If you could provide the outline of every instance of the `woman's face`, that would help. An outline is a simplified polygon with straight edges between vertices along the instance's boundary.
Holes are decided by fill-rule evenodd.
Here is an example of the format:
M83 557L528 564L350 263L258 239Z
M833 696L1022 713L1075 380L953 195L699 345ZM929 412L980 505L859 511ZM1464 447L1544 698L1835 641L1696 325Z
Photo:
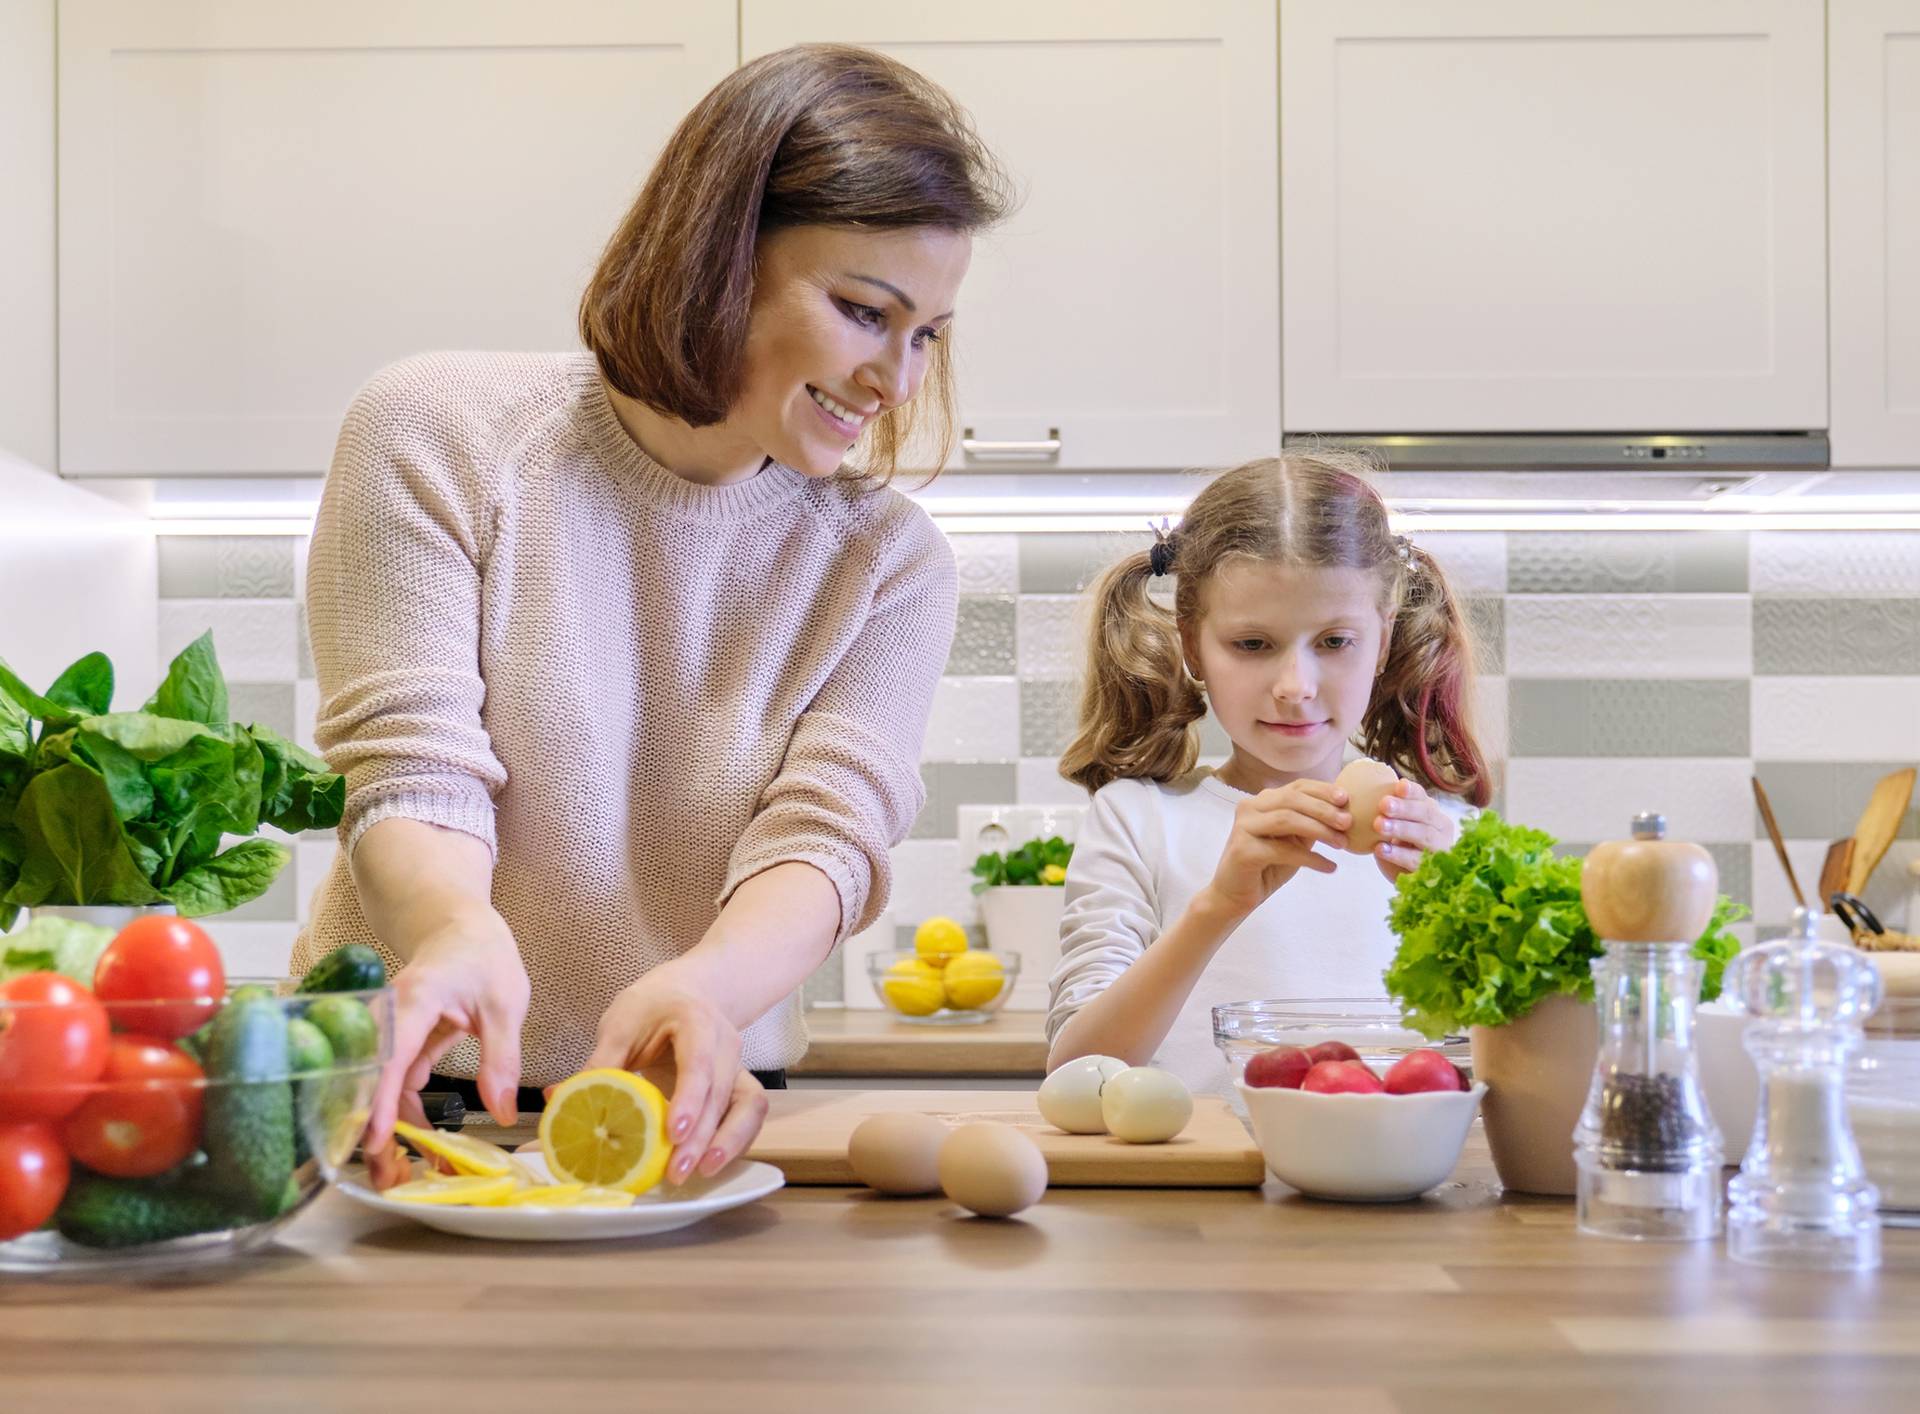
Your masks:
M841 467L851 447L874 416L911 400L921 388L936 340L944 337L971 254L970 236L930 226L879 231L816 225L781 229L760 240L741 394L726 423L774 460L810 476L829 476Z

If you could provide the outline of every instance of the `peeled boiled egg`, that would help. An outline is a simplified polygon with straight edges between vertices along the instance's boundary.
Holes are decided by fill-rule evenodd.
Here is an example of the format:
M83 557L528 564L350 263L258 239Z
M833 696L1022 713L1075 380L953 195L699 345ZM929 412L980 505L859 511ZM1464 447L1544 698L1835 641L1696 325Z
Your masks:
M1192 1115L1193 1103L1190 1091L1178 1077L1154 1067L1131 1067L1108 1079L1100 1095L1106 1130L1128 1143L1162 1143L1177 1136L1186 1126Z
M1380 813L1383 800L1400 780L1391 766L1366 758L1359 758L1345 765L1332 784L1348 793L1353 823L1349 831L1349 849L1356 854L1371 854L1382 838L1373 829L1373 822Z
M1024 1134L1008 1125L982 1122L966 1125L952 1131L939 1151L938 1168L941 1187L950 1199L983 1217L1005 1217L1018 1213L1039 1200L1048 1185L1047 1164L1037 1145Z
M914 1195L937 1192L941 1186L938 1162L940 1150L951 1131L941 1121L923 1113L882 1113L863 1119L849 1137L848 1160L858 1180L885 1194Z
M1101 1109L1101 1090L1107 1080L1128 1068L1124 1061L1110 1056L1090 1055L1068 1061L1050 1073L1040 1087L1036 1101L1042 1117L1059 1129L1076 1134L1103 1134L1107 1128Z

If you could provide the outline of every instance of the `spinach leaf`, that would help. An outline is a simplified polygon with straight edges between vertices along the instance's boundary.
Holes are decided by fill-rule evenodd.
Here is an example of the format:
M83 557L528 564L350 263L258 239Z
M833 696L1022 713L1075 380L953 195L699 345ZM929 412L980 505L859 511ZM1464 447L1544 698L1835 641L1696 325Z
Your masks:
M96 652L84 656L64 670L47 691L46 699L87 715L96 715L110 711L114 682L112 664L104 654Z
M184 873L163 891L184 918L230 910L264 893L291 855L286 848L268 840L247 840Z
M25 846L18 876L5 896L7 902L30 907L48 901L111 905L136 905L161 901L160 897L129 852L103 778L85 766L71 761L33 777L22 793L13 819Z
M207 631L172 659L166 678L142 710L154 715L215 725L227 723L229 711L228 691L215 654L211 631Z
M39 719L48 727L63 731L79 721L79 714L33 691L0 659L0 696L5 696L30 717Z
M257 723L248 729L264 760L260 814L264 822L289 833L336 826L344 812L345 778L329 771L324 761Z

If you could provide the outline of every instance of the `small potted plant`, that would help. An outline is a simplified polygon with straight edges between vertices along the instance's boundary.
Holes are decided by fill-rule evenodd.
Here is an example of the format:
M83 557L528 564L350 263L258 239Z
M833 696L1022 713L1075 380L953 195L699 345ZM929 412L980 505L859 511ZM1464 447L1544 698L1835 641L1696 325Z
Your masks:
M1581 902L1581 858L1555 856L1553 836L1486 811L1467 823L1453 848L1429 855L1397 884L1388 922L1401 942L1383 980L1410 1027L1431 1038L1467 1029L1476 1078L1489 1086L1483 1112L1490 1150L1503 1185L1516 1191L1570 1196L1577 1186L1571 1136L1587 1095L1599 1049L1591 967L1604 951ZM1704 962L1702 999L1718 996L1724 967L1739 948L1727 926L1746 912L1722 894L1693 954Z
M262 894L291 857L284 845L253 837L263 824L290 833L334 827L344 810L344 780L315 756L264 727L230 723L227 689L208 633L178 654L154 695L137 712L112 712L113 668L103 653L88 654L63 671L43 695L0 662L0 933L11 928L22 907L116 927L140 911L172 911L188 918L230 910Z
M1019 954L1029 987L1044 989L1058 957L1060 924L1064 905L1064 883L1073 845L1057 834L1043 839L1035 839L1007 852L990 851L979 854L972 867L982 922L991 951Z

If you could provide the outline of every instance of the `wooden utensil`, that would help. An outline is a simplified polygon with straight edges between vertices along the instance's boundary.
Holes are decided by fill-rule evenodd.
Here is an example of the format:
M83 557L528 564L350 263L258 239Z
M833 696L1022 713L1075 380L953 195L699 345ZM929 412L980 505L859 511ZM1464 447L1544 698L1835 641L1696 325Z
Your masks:
M1830 908L1831 900L1835 894L1845 892L1855 842L1852 837L1831 842L1822 864L1818 886L1818 895L1822 905Z
M1756 801L1777 856L1781 864L1797 904L1803 908L1807 906L1805 897L1798 883L1781 834L1762 784L1757 776L1750 777Z
M1912 796L1917 770L1911 767L1888 774L1877 783L1855 831L1845 891L1857 895L1861 893L1867 880L1883 858L1900 825Z

